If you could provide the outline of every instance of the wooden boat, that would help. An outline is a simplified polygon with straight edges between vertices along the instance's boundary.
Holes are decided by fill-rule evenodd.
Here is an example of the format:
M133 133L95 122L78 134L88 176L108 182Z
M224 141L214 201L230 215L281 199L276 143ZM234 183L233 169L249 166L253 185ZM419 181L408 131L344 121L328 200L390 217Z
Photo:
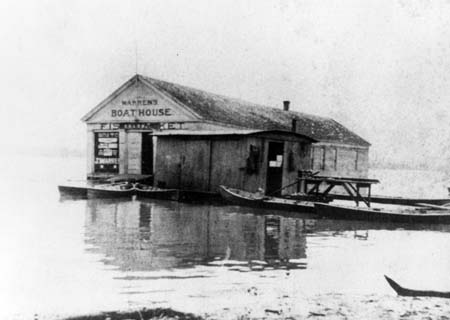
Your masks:
M223 199L227 202L233 204L244 206L254 207L259 208L281 210L292 211L296 211L306 213L314 212L314 203L312 202L288 199L272 197L265 196L254 193L248 192L242 190L220 186L219 188L219 192Z
M135 194L135 189L133 185L128 183L124 183L122 184L108 184L98 185L88 188L87 189L87 198L117 198L130 197Z
M400 285L390 278L385 275L385 277L390 286L392 287L397 294L401 296L424 297L435 297L446 298L450 298L450 292L429 291L425 290L416 290L404 288L400 286Z
M135 187L135 192L138 198L149 198L156 199L175 200L175 201L179 200L179 191L176 189L164 189L150 186L141 184L137 184L133 187Z
M121 175L116 175L105 180L107 181L104 182L111 183L139 183L137 182L143 183L147 183L152 181L153 180L153 176L152 175L134 174L119 174Z
M370 195L370 202L374 203L387 204L400 205L409 206L413 206L419 203L423 203L437 205L442 205L450 203L450 198L418 198L398 197L390 196ZM341 200L352 200L351 196L344 194L328 194L327 196L332 199Z
M450 210L446 211L440 210L431 210L427 208L401 207L396 210L392 209L392 210L376 208L355 207L318 203L314 203L316 212L319 216L334 219L359 220L389 222L412 223L450 223Z
M62 197L73 198L82 199L87 197L87 188L86 186L66 185L58 185L58 189L61 196Z

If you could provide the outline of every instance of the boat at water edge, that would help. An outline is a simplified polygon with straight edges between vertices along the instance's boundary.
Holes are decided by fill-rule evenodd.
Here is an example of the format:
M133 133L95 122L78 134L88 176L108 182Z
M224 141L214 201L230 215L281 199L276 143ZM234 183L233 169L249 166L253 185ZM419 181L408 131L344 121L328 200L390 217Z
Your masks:
M303 213L309 213L314 212L314 204L313 202L273 197L266 196L258 194L224 186L219 186L219 193L226 202L237 205L267 209L271 209L289 211L297 211Z
M108 184L98 185L91 187L87 188L87 198L91 199L92 198L119 198L132 197L135 193L135 189L133 184L127 183L123 183L119 184Z
M179 190L175 189L164 189L150 186L141 184L137 184L133 187L135 188L135 192L138 198L150 198L155 199L172 200L176 201L179 200L180 196L179 194Z
M85 199L87 196L87 187L85 186L64 184L66 185L58 185L58 190L62 198L63 197L81 199Z
M333 219L356 220L407 223L450 223L450 208L448 211L432 209L421 207L401 207L394 209L388 209L364 207L359 207L338 205L321 203L314 203L315 209L317 215L324 217Z
M385 275L385 278L389 284L399 296L425 297L431 297L450 298L450 292L431 291L425 290L415 290L401 287L398 283L393 280Z
M423 203L437 205L442 205L450 203L450 197L446 198L422 198L402 197L392 196L370 195L370 202L374 203L387 204L397 205L412 206L416 205L418 203ZM344 194L333 194L331 193L327 195L330 199L341 200L352 200L351 196Z

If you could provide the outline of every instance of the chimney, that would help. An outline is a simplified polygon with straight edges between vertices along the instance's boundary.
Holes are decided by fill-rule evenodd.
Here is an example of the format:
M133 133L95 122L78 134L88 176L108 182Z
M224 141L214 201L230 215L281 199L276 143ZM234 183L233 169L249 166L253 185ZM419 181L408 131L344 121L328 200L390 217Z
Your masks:
M285 111L289 111L289 109L290 101L283 101L283 110Z
M291 131L293 132L297 132L297 120L298 119L294 118L292 120L292 126Z

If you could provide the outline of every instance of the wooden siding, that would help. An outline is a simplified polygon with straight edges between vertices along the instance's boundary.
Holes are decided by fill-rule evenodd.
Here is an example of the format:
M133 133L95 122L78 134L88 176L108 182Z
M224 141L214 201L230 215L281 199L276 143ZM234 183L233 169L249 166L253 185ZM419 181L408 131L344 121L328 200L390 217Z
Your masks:
M163 183L168 187L204 191L217 192L220 185L243 189L250 191L256 191L260 188L265 189L266 182L268 142L274 140L260 137L207 138L165 137L158 137L155 170L155 184ZM310 145L304 141L285 141L283 168L283 185L294 182L298 174L298 170L309 170ZM256 170L250 172L247 166L251 148L259 150L259 156L256 162ZM293 154L290 168L288 164L289 153ZM297 190L294 185L285 192L293 192Z
M310 170L310 160L311 145L304 142L292 141L286 141L284 151L283 178L282 186L286 186L296 181L298 176L298 171L303 170ZM289 194L297 192L297 185L295 184L290 187L286 188L282 190L282 194ZM290 152L292 155L292 160L289 160L289 156ZM289 161L293 161L290 165Z
M211 140L212 149L211 166L211 181L208 190L216 192L219 185L225 185L236 188L243 188L243 174L245 170L245 160L244 155L246 147L246 143L239 139L234 139L232 140Z
M369 163L368 148L363 148L350 146L328 145L317 144L312 147L313 148L311 160L313 171L320 171L321 176L322 175L348 177L363 178L367 178L368 176Z
M141 174L141 162L142 140L142 132L129 132L128 135L128 173L133 174Z

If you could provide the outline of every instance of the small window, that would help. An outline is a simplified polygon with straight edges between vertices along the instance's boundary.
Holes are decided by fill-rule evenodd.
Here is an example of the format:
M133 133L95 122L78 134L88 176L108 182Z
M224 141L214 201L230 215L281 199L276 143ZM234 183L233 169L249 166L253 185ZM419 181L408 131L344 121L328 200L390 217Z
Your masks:
M294 154L292 150L290 150L288 154L287 163L288 172L289 171L295 171L295 165Z
M313 170L324 170L325 164L325 147L314 147L312 151L312 161L311 166Z
M338 150L337 148L333 148L334 153L334 157L333 170L335 170L336 172L337 168L338 154Z

